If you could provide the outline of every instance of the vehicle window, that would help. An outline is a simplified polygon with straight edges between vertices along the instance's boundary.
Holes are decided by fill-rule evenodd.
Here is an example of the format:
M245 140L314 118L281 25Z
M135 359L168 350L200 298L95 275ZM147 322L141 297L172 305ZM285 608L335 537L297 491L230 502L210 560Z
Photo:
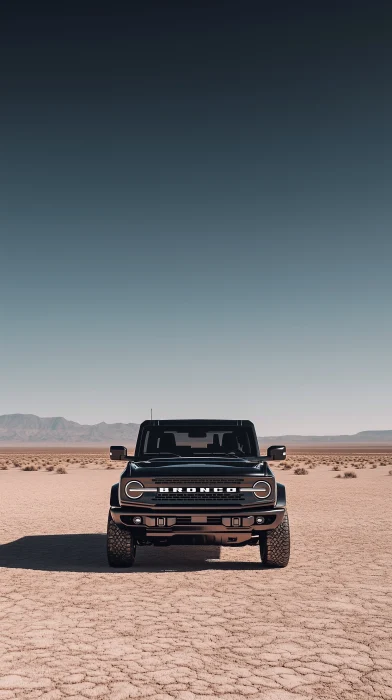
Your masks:
M146 455L170 454L181 456L222 455L233 453L240 456L256 455L253 433L248 429L240 426L228 427L221 426L217 429L213 428L199 429L195 427L183 427L179 430L167 426L163 427L158 426L146 430L142 444L142 452Z

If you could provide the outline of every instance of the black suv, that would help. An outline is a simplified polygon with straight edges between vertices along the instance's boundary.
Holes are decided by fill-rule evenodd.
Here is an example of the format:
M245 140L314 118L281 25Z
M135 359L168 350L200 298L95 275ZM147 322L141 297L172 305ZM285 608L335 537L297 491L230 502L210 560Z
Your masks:
M126 460L127 464L118 483L112 486L108 524L107 547L109 565L116 567L130 567L134 563L136 547L146 545L165 546L173 544L190 545L259 546L262 563L270 567L284 567L288 565L290 550L289 522L286 507L285 487L277 482L266 461L286 459L285 446L270 446L265 457L260 455L254 424L246 420L149 420L141 423L134 456L127 456L126 447L114 446L110 448L111 460Z

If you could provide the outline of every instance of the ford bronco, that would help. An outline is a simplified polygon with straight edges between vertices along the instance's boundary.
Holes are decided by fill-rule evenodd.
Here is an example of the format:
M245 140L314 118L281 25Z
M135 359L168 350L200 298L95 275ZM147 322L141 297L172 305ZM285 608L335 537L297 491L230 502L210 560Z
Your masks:
M282 446L269 446L266 456L260 456L258 441L253 423L246 420L195 420L147 420L141 424L134 455L129 457L124 446L111 446L110 459L128 461L119 482L112 487L108 522L107 541L108 563L114 567L129 567L133 565L137 546L198 545L215 545L232 546L259 545L262 565L268 567L286 567L289 561L290 549L290 536L284 484L278 483L267 462L286 458L286 448Z

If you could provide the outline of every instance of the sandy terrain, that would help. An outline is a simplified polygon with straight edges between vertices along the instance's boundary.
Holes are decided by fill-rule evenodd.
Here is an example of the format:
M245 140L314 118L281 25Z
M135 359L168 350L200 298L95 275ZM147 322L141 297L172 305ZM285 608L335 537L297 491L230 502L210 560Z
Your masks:
M392 507L392 454L296 455L275 470L287 487L292 533L292 559L287 570L262 570L257 548L139 548L136 567L124 573L107 568L105 556L105 535L109 489L119 473L101 452L34 452L30 458L25 450L0 453L1 523L0 531L0 700L27 699L52 700L90 698L169 700L234 700L253 697L262 700L337 699L341 700L392 699ZM293 471L302 466L309 472L301 476ZM346 471L355 473L358 478L343 478ZM22 471L32 463L38 471ZM56 473L59 466L68 473Z

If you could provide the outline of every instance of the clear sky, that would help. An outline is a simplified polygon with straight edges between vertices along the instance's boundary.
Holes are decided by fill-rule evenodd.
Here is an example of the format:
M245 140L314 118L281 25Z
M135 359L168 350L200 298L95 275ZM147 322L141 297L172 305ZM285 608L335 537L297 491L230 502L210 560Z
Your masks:
M155 417L225 417L254 419L259 434L299 433L321 434L392 428L392 90L391 2L208 2L84 3L53 3L4 3L0 34L1 85L0 153L0 413L27 412L43 416L58 415L82 422L138 422L148 417L151 406Z

